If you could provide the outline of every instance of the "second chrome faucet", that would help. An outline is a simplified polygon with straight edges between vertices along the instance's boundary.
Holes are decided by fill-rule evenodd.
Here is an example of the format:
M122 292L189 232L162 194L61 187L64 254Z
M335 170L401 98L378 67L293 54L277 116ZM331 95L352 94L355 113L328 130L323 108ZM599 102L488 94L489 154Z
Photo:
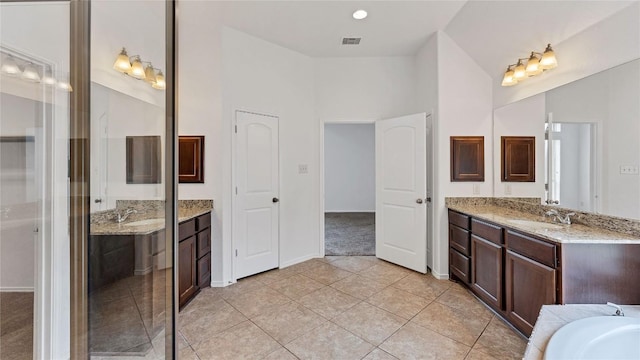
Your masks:
M570 225L571 223L571 216L577 215L573 212L570 212L565 214L564 216L559 213L556 209L552 209L546 212L547 217L548 216L553 217L554 221L561 222L559 223Z

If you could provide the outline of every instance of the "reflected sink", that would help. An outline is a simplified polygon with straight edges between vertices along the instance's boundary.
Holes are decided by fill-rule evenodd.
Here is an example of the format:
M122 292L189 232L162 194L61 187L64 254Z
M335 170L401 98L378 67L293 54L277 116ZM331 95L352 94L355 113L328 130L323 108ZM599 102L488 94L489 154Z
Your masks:
M546 349L544 357L545 360L562 359L640 359L640 318L613 316L599 316L586 318L571 322L558 330L551 338Z
M550 229L561 229L564 227L563 226L555 224L551 224L549 223L536 221L526 220L506 220L510 223L531 228Z
M153 225L164 224L165 219L163 218L157 218L155 219L149 219L136 221L122 224L122 225L127 226L138 226Z

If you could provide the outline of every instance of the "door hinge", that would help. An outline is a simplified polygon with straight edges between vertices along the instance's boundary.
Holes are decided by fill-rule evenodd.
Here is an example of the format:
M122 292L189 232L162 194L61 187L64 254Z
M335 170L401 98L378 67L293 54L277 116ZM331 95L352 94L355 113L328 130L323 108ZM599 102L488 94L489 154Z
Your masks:
M235 187L235 192L236 196L238 193L238 189L239 188Z
M238 128L236 124L235 126L235 131L236 135L238 131Z
M236 258L238 255L238 251L236 248L235 253Z

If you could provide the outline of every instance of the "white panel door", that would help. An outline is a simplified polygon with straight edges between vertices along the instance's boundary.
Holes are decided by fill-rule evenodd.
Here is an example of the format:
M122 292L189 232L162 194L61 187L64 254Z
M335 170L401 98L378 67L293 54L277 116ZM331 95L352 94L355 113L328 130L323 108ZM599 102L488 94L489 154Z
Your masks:
M278 133L278 118L269 116L237 111L236 116L236 197L234 215L234 236L235 277L240 278L279 267L279 156Z
M376 126L376 257L423 273L427 272L427 242L426 169L427 165L426 152L426 114L422 113L403 117L377 121Z

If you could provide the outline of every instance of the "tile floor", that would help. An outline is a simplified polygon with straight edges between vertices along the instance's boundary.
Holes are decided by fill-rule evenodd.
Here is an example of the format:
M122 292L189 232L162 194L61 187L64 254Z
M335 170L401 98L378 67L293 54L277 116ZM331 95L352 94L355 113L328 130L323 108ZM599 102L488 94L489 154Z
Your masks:
M179 314L179 332L178 339L180 359L341 359L522 359L527 341L504 323L461 286L448 281L437 280L430 275L423 275L372 257L360 256L334 256L309 261L279 270L274 270L243 279L230 287L205 289Z
M6 360L33 359L33 336L34 292L0 292L0 359Z

